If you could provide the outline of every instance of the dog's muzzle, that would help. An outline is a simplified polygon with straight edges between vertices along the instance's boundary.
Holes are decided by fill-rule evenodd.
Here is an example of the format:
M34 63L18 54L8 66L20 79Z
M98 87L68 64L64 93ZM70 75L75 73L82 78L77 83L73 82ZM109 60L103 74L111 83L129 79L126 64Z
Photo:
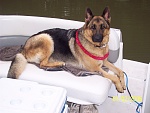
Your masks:
M96 34L92 36L92 41L95 42L102 42L103 38L103 35L101 34Z

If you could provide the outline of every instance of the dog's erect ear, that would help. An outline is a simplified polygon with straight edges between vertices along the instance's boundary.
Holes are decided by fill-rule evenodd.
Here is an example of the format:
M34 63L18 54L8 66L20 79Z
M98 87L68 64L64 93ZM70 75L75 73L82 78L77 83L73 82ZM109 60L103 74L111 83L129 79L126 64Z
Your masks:
M87 23L88 24L94 16L90 8L87 8L86 11L85 19L85 23Z
M104 10L102 14L102 16L110 25L111 20L110 11L109 7L107 6Z

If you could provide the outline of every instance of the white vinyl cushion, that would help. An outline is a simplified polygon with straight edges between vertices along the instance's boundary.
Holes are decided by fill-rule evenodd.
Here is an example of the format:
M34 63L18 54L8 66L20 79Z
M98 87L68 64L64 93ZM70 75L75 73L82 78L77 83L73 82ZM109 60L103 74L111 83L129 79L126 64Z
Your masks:
M21 75L19 79L27 80L49 85L55 86L59 86L65 88L67 91L68 101L69 101L81 104L101 104L104 102L108 95L112 82L109 80L98 75L95 75L83 77L77 77L67 72L63 71L52 72L43 70L44 69L39 69L39 68L32 64L27 64L26 68ZM11 61L0 61L0 77L6 77L10 66Z

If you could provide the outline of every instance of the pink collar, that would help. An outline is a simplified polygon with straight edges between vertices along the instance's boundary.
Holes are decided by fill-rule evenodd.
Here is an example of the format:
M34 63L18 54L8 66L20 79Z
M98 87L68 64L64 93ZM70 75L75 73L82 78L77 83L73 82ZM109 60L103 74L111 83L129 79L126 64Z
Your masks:
M109 52L107 53L103 56L102 57L93 55L84 48L80 42L78 36L78 29L76 32L76 42L80 48L81 48L83 52L92 58L96 60L102 60L106 59L109 55Z

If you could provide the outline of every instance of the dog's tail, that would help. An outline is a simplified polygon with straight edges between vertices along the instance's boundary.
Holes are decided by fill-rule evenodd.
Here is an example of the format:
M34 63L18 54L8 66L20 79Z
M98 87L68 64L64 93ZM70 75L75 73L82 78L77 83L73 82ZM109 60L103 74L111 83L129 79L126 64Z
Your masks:
M16 79L19 78L19 77L25 68L27 63L27 61L23 54L22 53L18 53L18 55L17 53L11 64L10 68L8 72L7 78L12 78Z

